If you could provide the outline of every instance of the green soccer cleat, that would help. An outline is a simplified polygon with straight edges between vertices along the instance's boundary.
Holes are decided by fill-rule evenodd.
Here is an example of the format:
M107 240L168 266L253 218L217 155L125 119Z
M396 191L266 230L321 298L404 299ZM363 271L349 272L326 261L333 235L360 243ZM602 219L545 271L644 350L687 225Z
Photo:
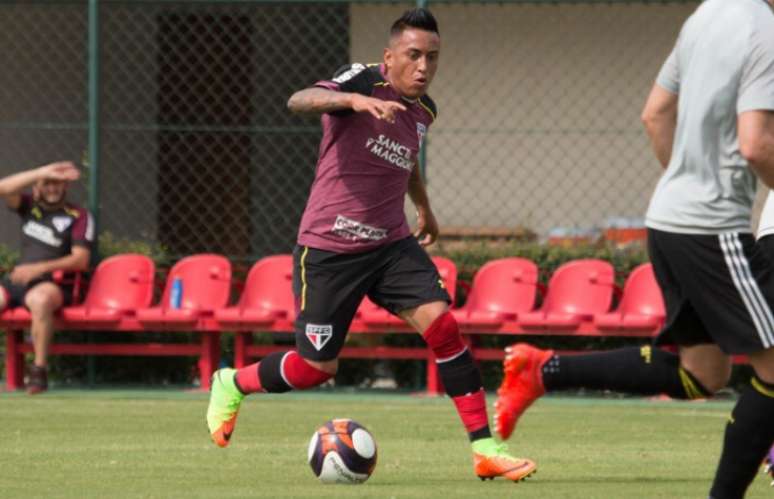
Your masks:
M207 412L207 422L212 440L220 447L226 447L229 443L234 430L239 409L245 395L238 390L235 383L236 369L224 368L216 371L212 377L209 406Z

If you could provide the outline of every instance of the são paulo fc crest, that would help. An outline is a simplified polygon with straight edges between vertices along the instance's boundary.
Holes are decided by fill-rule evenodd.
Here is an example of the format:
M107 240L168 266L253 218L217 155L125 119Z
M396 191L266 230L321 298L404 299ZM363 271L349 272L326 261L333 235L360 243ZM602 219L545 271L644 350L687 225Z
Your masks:
M417 134L420 148L423 144L424 138L426 134L427 129L425 125L421 123L417 122L416 124Z
M310 342L318 352L328 343L332 336L332 325L325 325L307 324L306 327L305 333Z
M72 223L72 218L68 216L56 216L52 218L52 222L58 232L63 233Z

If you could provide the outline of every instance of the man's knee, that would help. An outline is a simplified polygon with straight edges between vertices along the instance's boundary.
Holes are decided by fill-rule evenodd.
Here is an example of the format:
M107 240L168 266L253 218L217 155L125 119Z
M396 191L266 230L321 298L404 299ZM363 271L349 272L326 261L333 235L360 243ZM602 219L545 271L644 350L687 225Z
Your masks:
M713 394L726 387L730 379L732 366L731 358L714 344L707 344L680 348L680 362L682 370L696 380L706 392Z
M314 361L307 359L302 359L309 365L318 370L329 374L333 377L337 372L339 364L338 359L334 359L329 361Z
M704 373L698 374L694 373L689 370L684 368L688 372L696 379L707 392L714 394L727 386L730 379L730 368L726 371L720 372Z
M40 288L34 288L28 292L25 298L25 303L34 316L45 316L52 315L61 305L62 300L59 290L53 286L48 286Z
M436 318L424 332L423 337L427 344L434 353L437 359L441 361L455 357L465 350L466 346L462 338L455 318L450 312L446 311Z

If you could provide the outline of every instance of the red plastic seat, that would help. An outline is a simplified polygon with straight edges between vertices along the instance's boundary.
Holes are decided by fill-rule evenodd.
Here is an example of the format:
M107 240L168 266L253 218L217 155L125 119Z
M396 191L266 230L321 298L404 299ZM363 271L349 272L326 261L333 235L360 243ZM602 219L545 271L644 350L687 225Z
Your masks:
M651 330L657 333L665 319L665 307L662 294L657 282L650 263L645 263L637 267L630 273L624 286L623 295L620 303L616 311L595 315L595 323L597 328L603 331L618 331L622 330L633 331Z
M536 264L528 259L514 257L490 261L481 267L474 277L470 294L464 306L451 311L460 324L468 326L496 327L509 320L516 320L520 314L534 310L537 295L539 270Z
M365 297L361 303L356 316L364 322L367 326L380 327L402 327L406 326L405 322L399 317L394 315L373 303L368 297ZM457 275L456 263L446 257L435 256L431 259L435 265L443 282L444 286L451 298L453 304L456 297Z
M73 323L112 325L119 322L123 317L133 314L135 310L148 307L152 301L155 269L155 264L149 257L137 254L124 254L111 257L101 262L95 270L84 302L81 306L65 307L62 311L62 317L65 321Z
M224 327L262 327L271 326L277 319L285 318L291 321L295 319L295 301L292 289L292 271L293 259L291 255L274 255L262 259L255 263L248 274L242 294L238 303L234 306L216 310L214 314L216 321Z
M521 314L518 319L519 325L525 329L556 330L573 330L579 327L583 321L590 321L598 314L604 313L610 310L615 289L614 270L611 264L605 261L594 259L585 259L568 262L560 266L551 277L544 302L538 311Z
M227 304L229 298L231 283L231 264L225 257L213 254L200 254L184 258L175 264L170 270L160 304L155 307L137 310L136 316L140 323L147 327L168 325L183 326L193 326L198 319L212 315L215 310L222 308ZM175 309L170 307L170 296L172 291L173 283L176 278L180 278L182 282L182 295L180 308Z
M24 307L16 307L14 308L7 309L0 313L0 326L10 329L23 329L30 326L31 320L31 316L29 311Z

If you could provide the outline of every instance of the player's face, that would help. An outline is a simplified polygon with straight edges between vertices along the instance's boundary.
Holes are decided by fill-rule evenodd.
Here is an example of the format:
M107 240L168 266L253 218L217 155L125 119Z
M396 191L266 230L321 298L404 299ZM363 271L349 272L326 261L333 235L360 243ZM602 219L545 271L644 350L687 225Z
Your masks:
M435 33L419 29L407 28L399 35L391 38L389 46L384 52L384 60L390 83L402 96L413 99L418 98L426 93L437 70L440 46L440 37Z
M64 201L68 185L67 182L56 180L46 179L37 183L35 187L35 192L37 199L45 205L54 206L58 206Z

